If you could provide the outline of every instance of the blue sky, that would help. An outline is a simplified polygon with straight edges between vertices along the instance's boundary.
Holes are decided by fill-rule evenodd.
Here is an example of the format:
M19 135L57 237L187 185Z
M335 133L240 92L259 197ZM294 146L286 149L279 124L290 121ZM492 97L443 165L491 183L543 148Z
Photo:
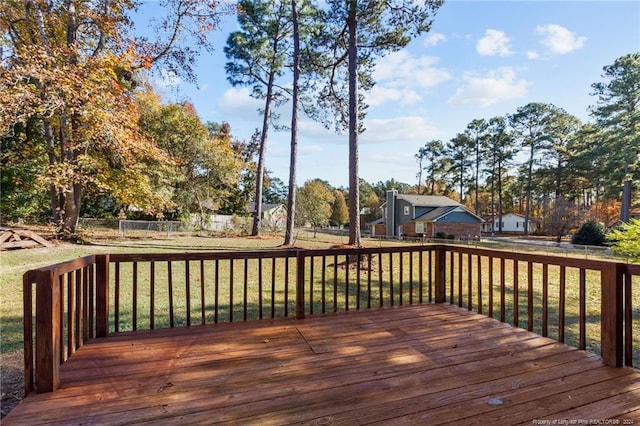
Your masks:
M433 139L447 141L466 128L473 119L509 114L530 102L551 103L589 122L588 107L597 101L591 94L591 83L602 81L602 68L625 54L640 51L640 1L464 1L450 0L438 11L430 32L412 41L408 47L379 60L374 76L377 84L366 99L370 106L365 123L366 130L360 137L360 177L371 183L393 179L412 184L416 183L417 164L413 156L424 143ZM215 54L201 57L198 69L199 82L197 87L175 79L156 77L154 82L166 101L191 100L203 121L229 122L235 136L248 139L261 122L258 110L263 102L250 98L248 88L233 87L227 82L224 70L225 58L223 48L229 33L237 28L235 17L227 17L214 37ZM322 125L302 116L299 139L298 186L309 179L322 178L337 187L348 184L348 160L347 135L325 130ZM284 182L288 182L290 136L287 132L272 132L269 136L266 167ZM289 124L290 108L286 106L280 111L283 124ZM158 3L147 2L141 11L151 11Z

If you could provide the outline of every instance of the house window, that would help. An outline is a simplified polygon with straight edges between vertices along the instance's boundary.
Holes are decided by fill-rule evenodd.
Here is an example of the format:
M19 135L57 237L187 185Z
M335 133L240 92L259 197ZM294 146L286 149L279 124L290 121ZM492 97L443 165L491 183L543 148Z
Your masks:
M415 225L415 231L418 235L419 234L425 233L425 229L424 224L423 222L416 222Z
M516 222L516 228L519 228L519 222Z
M404 215L408 216L410 213L410 207L408 206L404 206Z

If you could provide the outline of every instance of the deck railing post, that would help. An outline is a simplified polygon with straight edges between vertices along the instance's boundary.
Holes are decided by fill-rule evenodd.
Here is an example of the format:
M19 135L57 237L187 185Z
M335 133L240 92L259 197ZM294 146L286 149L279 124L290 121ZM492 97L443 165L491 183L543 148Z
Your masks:
M60 336L62 332L61 316L61 288L53 271L38 271L36 275L36 366L35 371L37 392L51 392L59 387L59 371L61 351Z
M32 285L35 280L33 271L27 271L23 276L23 321L24 339L23 343L24 353L24 384L25 396L34 390L34 372L33 365L34 361L33 346L33 313L32 306L33 302Z
M104 255L96 255L96 309L96 337L106 337L108 333L109 327L108 321L109 315L109 268L110 258L108 254Z
M296 291L296 315L297 319L305 319L304 298L304 292L305 270L305 258L306 258L304 250L298 250L296 254L297 260L297 268Z
M601 300L601 353L604 364L618 367L622 366L623 356L623 283L624 265L619 263L610 263L602 270L601 291L602 295Z
M435 303L444 303L446 300L446 246L438 245L435 248Z

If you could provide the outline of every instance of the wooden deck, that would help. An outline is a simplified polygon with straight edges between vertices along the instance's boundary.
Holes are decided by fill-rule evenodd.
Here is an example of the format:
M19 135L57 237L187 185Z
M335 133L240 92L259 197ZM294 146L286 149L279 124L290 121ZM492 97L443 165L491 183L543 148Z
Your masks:
M296 319L267 320L140 332L93 340L78 350L61 368L61 389L53 393L31 394L3 421L4 425L62 424L66 425L115 424L308 424L315 425L346 424L552 424L626 424L640 423L640 370L608 367L596 356L447 304L369 310ZM620 423L592 423L616 418Z

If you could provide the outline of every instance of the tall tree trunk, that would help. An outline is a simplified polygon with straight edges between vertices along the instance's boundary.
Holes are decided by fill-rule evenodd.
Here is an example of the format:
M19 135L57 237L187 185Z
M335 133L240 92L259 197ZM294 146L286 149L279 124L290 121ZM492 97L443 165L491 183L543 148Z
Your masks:
M417 175L418 179L418 182L417 191L419 195L423 192L421 188L422 186L422 179L423 169L422 164L424 156L419 154L417 155L419 155L418 159L419 171Z
M256 177L255 208L253 214L253 222L251 234L253 236L259 235L261 218L263 191L264 173L265 165L267 142L267 137L271 113L271 106L273 94L273 87L275 76L273 72L270 72L267 88L267 92L265 100L265 107L263 119L263 123L261 135L257 170Z
M358 59L357 52L357 0L349 0L349 15L347 20L349 35L348 57L349 63L348 67L349 69L349 219L350 223L349 236L349 245L361 246L360 220L359 213L358 148L359 115L358 113L358 93L357 64Z
M463 167L461 164L460 171L460 177L459 175L460 181L460 203L464 203L464 198L463 194L464 188L464 174Z
M525 209L524 235L528 235L529 231L528 227L530 215L531 195L532 176L534 156L534 149L531 145L530 159L529 157L526 188Z
M46 143L46 150L50 166L56 165L57 161L55 150L55 138L50 117L43 118L44 135ZM51 203L51 218L54 223L58 224L58 215L61 207L58 189L52 184L50 187L49 191Z
M298 142L297 133L298 108L299 94L299 51L300 47L299 36L299 27L296 0L291 0L293 31L293 40L294 44L293 61L293 82L292 105L291 134L290 162L287 207L287 218L284 245L292 245L294 240L296 189L297 159L297 146Z
M495 156L493 156L491 175L491 229L492 235L495 231L495 179L496 167Z
M629 172L629 167L628 162L625 166L625 175L623 185L622 199L620 217L621 222L629 222L630 217L630 213L632 193L632 181L631 176Z
M479 178L480 156L480 142L478 137L476 134L475 149L476 162L475 167L475 201L474 205L475 209L475 214L478 215L479 211Z
M498 160L498 220L499 218L498 225L498 231L501 233L503 230L502 222L503 208L503 196L502 173L502 162Z

